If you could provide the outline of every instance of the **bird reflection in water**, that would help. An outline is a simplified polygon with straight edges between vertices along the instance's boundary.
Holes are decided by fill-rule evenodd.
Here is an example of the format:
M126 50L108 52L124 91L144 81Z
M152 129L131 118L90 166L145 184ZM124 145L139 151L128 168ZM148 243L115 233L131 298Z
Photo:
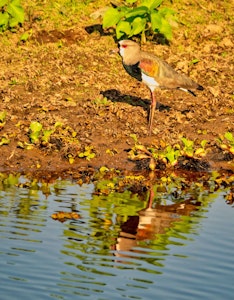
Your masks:
M169 205L165 205L153 203L154 197L154 192L152 187L149 193L149 197L146 208L139 211L138 216L130 216L126 222L121 225L121 231L117 239L117 243L113 247L114 250L116 250L114 254L119 257L130 257L132 252L141 253L139 252L144 252L142 247L142 251L138 249L133 249L138 246L141 241L157 240L157 235L165 234L169 228L172 228L176 222L182 221L182 216L191 216L193 212L195 212L201 204L201 203L192 199L188 199L182 202L178 203L174 203ZM131 251L131 253L126 253L127 251Z

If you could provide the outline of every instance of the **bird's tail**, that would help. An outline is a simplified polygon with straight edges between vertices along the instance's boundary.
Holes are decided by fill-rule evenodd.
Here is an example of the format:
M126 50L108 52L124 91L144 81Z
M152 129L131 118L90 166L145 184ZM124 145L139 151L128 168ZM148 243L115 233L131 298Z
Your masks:
M188 93L189 93L195 97L196 97L196 94L192 91L191 90L179 87L178 89L179 89ZM196 89L199 90L204 90L203 86L199 85L198 85Z

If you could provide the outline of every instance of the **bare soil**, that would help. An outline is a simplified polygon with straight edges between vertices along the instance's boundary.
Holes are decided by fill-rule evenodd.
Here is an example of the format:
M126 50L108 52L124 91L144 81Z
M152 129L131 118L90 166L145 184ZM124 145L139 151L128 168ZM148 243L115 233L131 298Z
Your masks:
M10 138L10 144L0 146L0 172L41 173L45 175L54 172L59 175L63 172L74 173L80 169L97 168L102 166L123 170L136 170L136 163L128 159L128 151L135 145L131 135L135 134L142 145L155 146L162 142L173 145L184 136L198 143L205 138L208 142L209 151L206 158L207 170L214 169L234 170L233 157L222 151L217 144L217 138L228 131L234 133L233 58L234 49L233 36L233 20L231 8L223 0L208 4L191 4L188 0L183 7L178 7L181 20L189 19L190 23L183 24L179 22L170 45L161 45L149 40L142 48L159 56L179 71L188 75L204 87L205 91L197 91L197 98L180 91L158 91L158 109L155 114L153 134L148 137L148 123L147 118L150 100L150 94L146 87L124 72L119 55L110 55L110 50L115 49L116 45L111 33L101 30L101 23L85 17L81 18L80 22L68 28L53 28L49 26L42 27L37 21L25 23L23 29L16 33L4 33L1 38L0 83L0 110L7 113L6 122L1 124L0 137ZM43 125L43 129L54 129L57 121L62 124L47 143L36 143L33 147L29 137L30 132L29 128L31 121L38 121ZM86 146L91 147L96 156L89 160L79 157L79 153L84 152ZM26 29L32 29L32 34L26 42L20 42L20 37ZM190 9L197 13L188 17L186 12ZM199 13L204 21L198 21ZM142 164L142 170L148 166ZM217 18L213 17L217 13Z

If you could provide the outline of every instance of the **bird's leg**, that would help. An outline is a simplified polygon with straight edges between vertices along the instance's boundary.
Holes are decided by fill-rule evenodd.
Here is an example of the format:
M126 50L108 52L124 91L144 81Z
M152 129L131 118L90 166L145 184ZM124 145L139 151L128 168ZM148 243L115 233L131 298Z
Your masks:
M153 123L154 115L155 110L157 101L156 102L156 98L154 92L155 91L151 91L151 99L152 97L150 109L149 120L149 135L151 135L152 131L152 127Z
M149 197L147 205L147 208L152 208L154 197L155 196L154 193L152 186L150 189Z

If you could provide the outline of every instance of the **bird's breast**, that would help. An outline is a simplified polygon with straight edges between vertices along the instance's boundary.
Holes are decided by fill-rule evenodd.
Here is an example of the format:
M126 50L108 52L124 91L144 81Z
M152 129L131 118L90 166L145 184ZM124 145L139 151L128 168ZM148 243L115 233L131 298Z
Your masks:
M151 91L153 91L160 86L158 82L156 81L154 77L149 76L143 73L142 74L142 82L146 84Z
M139 62L133 65L126 65L123 61L123 64L124 68L129 75L140 81L142 81L142 76L141 69L139 67Z

